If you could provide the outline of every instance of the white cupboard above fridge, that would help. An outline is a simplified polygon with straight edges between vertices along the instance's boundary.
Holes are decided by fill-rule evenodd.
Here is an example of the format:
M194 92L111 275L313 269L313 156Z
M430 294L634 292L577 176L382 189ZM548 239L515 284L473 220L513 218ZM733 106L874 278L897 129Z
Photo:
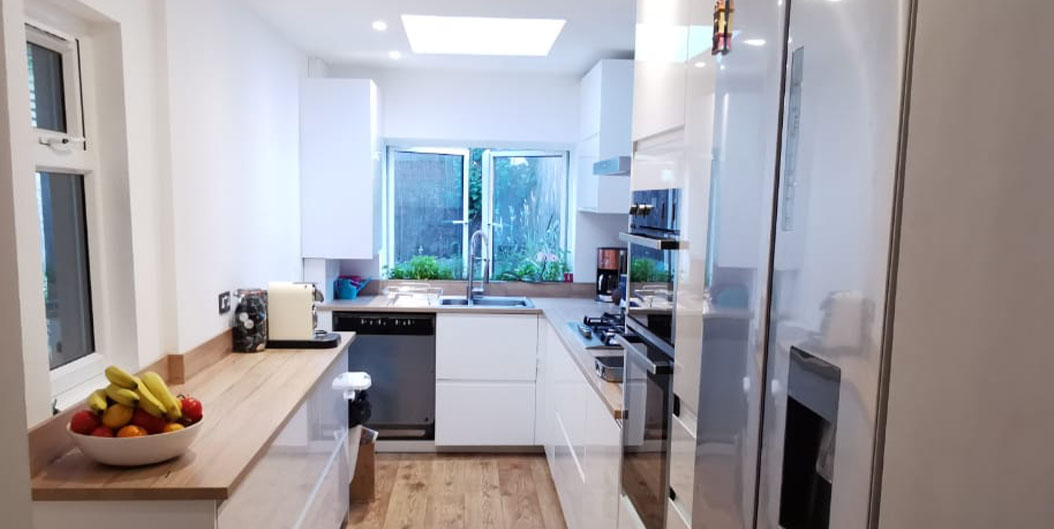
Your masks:
M578 210L586 212L623 214L627 213L630 197L628 175L594 175L594 164L599 161L629 156L632 150L631 133L632 124L634 67L633 60L600 60L580 81L580 138L577 149Z
M300 152L302 257L330 259L373 259L379 252L381 241L381 178L383 163L383 147L379 132L379 95L377 85L369 79L345 79L313 78L302 81L301 94Z
M637 0L637 23L635 43L635 66L632 135L634 142L682 127L685 123L686 73L686 60L695 53L690 50L690 13L693 3L689 0L669 0L659 1ZM693 35L693 46L699 48L709 48L708 35Z

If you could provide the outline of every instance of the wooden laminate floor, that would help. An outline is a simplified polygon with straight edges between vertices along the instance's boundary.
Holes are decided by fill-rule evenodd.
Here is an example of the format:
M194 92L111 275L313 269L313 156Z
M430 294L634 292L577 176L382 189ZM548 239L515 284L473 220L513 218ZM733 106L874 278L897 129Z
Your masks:
M566 529L563 515L544 455L412 454L390 454L380 453L376 455L375 500L369 503L352 504L347 527L358 529L428 529L432 528L495 529Z

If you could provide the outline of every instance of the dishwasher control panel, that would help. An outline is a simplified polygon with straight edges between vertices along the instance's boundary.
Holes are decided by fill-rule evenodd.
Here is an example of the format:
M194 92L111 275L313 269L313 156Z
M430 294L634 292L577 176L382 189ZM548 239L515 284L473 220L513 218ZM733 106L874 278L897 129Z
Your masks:
M435 331L435 316L431 314L409 314L403 313L391 314L358 313L352 312L334 312L333 317L333 327L336 332L356 332L361 334L384 335L432 335Z

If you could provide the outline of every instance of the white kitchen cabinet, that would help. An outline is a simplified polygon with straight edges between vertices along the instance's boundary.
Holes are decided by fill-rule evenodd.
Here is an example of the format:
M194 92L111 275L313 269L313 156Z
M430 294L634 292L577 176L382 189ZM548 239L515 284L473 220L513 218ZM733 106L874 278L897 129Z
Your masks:
M231 497L219 506L216 526L221 529L246 527L261 528L338 528L348 509L349 465L345 441L348 435L347 405L342 392L333 390L331 386L333 380L347 369L348 362L345 350L322 377L305 401L277 436ZM322 520L336 520L336 524L321 524ZM316 524L307 525L308 518Z
M546 324L545 343L545 367L540 383L549 393L546 398L548 422L550 430L544 445L567 524L572 529L590 528L609 529L617 526L621 451L621 430L612 413L594 390L552 327Z
M538 367L538 316L533 314L459 314L439 313L437 317L436 336L436 410L435 442L437 446L527 446L536 444L536 382Z
M441 313L437 315L436 340L436 380L479 381L536 381L537 355L538 317L534 314L457 314Z
M580 140L576 149L577 157L577 193L579 210L587 212L625 214L628 208L630 198L628 178L624 176L598 176L593 174L593 164L598 161L632 154L631 130L632 126L634 67L633 60L602 60L595 65L580 82Z
M580 139L586 139L597 136L597 155L602 159L628 155L631 150L631 138L634 72L633 60L618 60L610 59L599 61L580 82Z
M680 517L690 523L693 505L696 439L695 432L695 417L690 417L682 407L682 415L671 417L670 479L670 488L674 491L676 499L669 502L681 513Z
M632 138L636 141L685 126L686 65L689 58L697 54L689 49L689 30L690 0L637 0L638 19L636 32ZM709 49L709 39L692 39L699 47Z
M381 183L383 152L379 129L379 95L377 85L371 80L353 79L309 78L302 81L300 110L301 252L303 258L346 259L373 259L379 252L381 241Z
M535 442L535 387L533 382L486 382L436 381L436 406L435 445L443 446L533 446Z
M619 516L617 525L618 529L645 529L643 522L640 518L628 497L620 493L619 504Z
M691 529L691 524L679 509L673 500L668 499L666 509L666 529Z
M618 499L620 491L621 441L621 429L611 411L597 395L591 392L586 402L585 470L586 480L583 502L586 522L583 527L602 529L617 527L618 507Z

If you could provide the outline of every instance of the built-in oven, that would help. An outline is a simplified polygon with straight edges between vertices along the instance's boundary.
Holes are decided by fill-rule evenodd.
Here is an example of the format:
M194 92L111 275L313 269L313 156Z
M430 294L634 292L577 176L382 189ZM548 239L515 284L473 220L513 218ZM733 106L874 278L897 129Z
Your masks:
M630 212L630 230L619 237L628 244L628 276L626 302L627 327L662 347L672 356L674 331L673 327L674 297L678 258L677 252L681 249L679 209L680 189L675 189L634 191Z
M673 358L667 354L665 347L633 332L614 338L624 348L623 399L623 452L621 472L621 489L633 507L646 529L662 529L665 524L667 498L670 497L669 472L671 416L677 407L672 390Z

